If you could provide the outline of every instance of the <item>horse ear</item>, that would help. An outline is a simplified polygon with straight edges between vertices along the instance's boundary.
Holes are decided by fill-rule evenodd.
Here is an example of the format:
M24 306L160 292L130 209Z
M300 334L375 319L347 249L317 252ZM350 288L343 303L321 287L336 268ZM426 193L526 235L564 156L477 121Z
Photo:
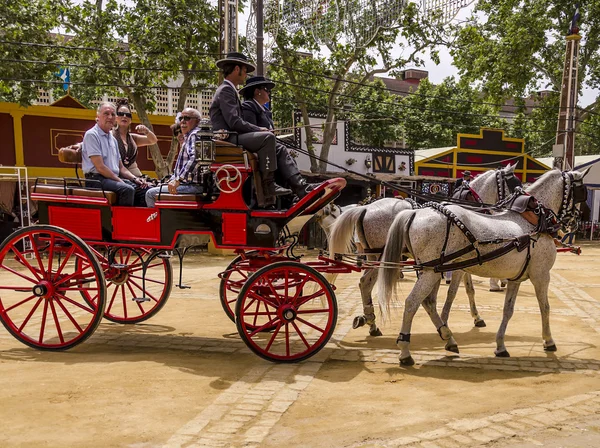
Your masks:
M517 165L517 163L516 163L512 165L509 163L510 164L506 166L506 172L509 173L514 173L514 171Z
M589 167L583 171L578 172L581 174L581 179L583 179L589 172L591 168L592 167Z

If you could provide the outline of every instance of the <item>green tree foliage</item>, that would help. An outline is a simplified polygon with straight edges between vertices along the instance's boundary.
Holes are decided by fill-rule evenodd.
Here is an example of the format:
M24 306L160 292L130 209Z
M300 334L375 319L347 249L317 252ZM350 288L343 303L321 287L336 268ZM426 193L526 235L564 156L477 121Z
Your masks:
M0 66L0 101L15 102L25 105L31 104L37 97L40 85L32 82L19 82L23 79L36 80L44 79L51 80L59 79L53 74L58 72L58 66L51 64L38 63L34 61L55 61L61 52L57 49L49 48L43 45L56 43L56 39L49 33L59 25L58 17L62 1L46 0L34 0L28 1L16 0L2 2L0 9L0 40L5 42L0 43L0 58L3 62ZM10 42L26 42L40 45L23 46L10 44Z
M218 49L218 16L216 8L204 0L140 0L130 5L109 0L105 3L101 0L91 1L87 0L78 5L73 5L64 12L63 21L68 31L74 35L69 44L100 49L96 51L81 51L73 54L71 59L85 66L73 71L72 81L91 85L90 88L74 86L74 94L92 98L110 90L123 92L133 104L142 122L151 128L147 113L155 110L157 88L166 88L169 82L176 80L181 81L178 110L182 109L189 92L198 91L216 83L214 60ZM149 148L159 176L167 174L172 161L177 153L174 143L165 162L156 144Z
M420 65L421 61L420 56L425 50L430 50L443 41L444 29L421 19L417 20L417 11L415 3L410 3L405 8L398 22L391 28L380 28L370 33L372 37L357 44L357 37L341 26L337 27L331 22L323 22L324 32L330 33L330 39L323 46L316 42L313 34L310 29L302 28L293 33L281 28L276 39L278 60L285 69L276 72L280 80L292 84L293 100L301 111L305 127L310 125L309 111L324 110L326 114L322 146L320 156L324 160L328 159L329 150L341 111L345 111L355 96L360 100L356 104L367 105L365 101L360 101L361 84L368 83L376 74L389 73L396 74L408 64ZM354 30L367 30L372 27L373 15L357 9L351 11L342 11L342 16L352 13L351 21ZM310 170L322 172L327 170L326 162L312 162ZM300 65L314 64L314 71L309 74L293 70ZM301 86L324 85L325 98L313 89ZM299 52L312 54L312 62L300 62ZM315 74L325 75L324 81L311 82ZM377 111L380 117L386 117L386 104L382 103L382 109ZM370 102L368 113L373 114L375 106ZM351 2L347 2L347 8L357 6ZM347 83L346 80L354 80L356 84ZM377 97L377 93L372 92L373 97ZM315 151L309 147L309 151Z
M484 93L495 101L500 101L510 97L524 97L533 91L547 89L557 92L561 90L565 50L565 37L568 33L575 7L574 2L566 0L479 0L468 24L455 27L456 41L450 51L462 77L470 81L480 82ZM579 28L582 37L579 56L579 87L600 88L600 0L581 1ZM591 112L600 112L600 97L579 115L576 127L577 131L589 117ZM536 118L543 119L545 115L554 120L555 131L558 108L558 103L554 115L540 112ZM552 128L551 123L542 125L534 119L535 127ZM578 152L578 141L584 141L577 135L576 148Z
M457 82L454 78L446 78L440 85L434 85L427 79L422 80L417 90L403 99L396 115L399 117L407 147L417 149L451 146L456 144L456 133L479 133L480 127L506 128L507 123L498 116L498 106L485 103L481 92L464 81Z

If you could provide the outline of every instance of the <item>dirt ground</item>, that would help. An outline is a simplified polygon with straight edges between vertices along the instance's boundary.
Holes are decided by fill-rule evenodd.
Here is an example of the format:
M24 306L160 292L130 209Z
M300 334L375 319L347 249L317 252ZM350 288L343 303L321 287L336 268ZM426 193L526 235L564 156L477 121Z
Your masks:
M384 336L372 338L364 327L353 331L352 320L361 310L356 274L340 276L336 284L339 315L335 333L326 348L309 360L296 364L274 364L255 357L239 338L234 324L225 316L218 299L218 276L232 256L190 255L183 276L190 289L174 288L166 307L150 320L139 325L119 325L104 321L88 341L67 352L41 352L22 345L0 326L0 447L282 447L463 447L467 446L514 447L591 447L600 445L600 245L583 242L583 255L558 254L550 287L551 325L558 352L543 352L539 311L531 283L523 283L505 341L512 358L494 358L495 336L502 314L503 293L488 291L488 280L475 278L476 298L487 328L474 328L463 287L459 292L449 323L461 350L459 356L447 352L425 312L419 309L413 326L411 347L416 367L400 368L395 345L402 309L398 308L390 321L381 326ZM411 273L400 286L404 295L409 292L415 277ZM440 301L448 288L442 284Z

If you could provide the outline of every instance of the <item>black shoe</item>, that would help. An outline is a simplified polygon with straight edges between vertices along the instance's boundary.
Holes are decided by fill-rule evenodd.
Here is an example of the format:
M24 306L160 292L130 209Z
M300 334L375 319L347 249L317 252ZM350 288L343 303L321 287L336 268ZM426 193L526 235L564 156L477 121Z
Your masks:
M319 183L303 183L301 187L302 188L297 189L296 194L301 200L303 198L316 188L321 184Z
M277 196L283 196L290 195L292 194L292 190L282 187L275 183L274 186L274 195Z

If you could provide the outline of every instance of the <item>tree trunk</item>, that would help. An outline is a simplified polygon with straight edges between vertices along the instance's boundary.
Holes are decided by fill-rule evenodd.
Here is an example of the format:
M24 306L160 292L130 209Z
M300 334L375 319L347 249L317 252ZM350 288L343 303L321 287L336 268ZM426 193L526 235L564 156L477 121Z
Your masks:
M322 143L320 158L322 159L319 163L319 172L323 173L327 171L327 164L330 147L332 142L334 138L337 127L337 119L334 114L333 109L329 108L326 118L326 122L324 126L323 139L323 145Z
M161 179L169 174L170 174L170 166L165 161L157 144L153 144L148 146L152 159L155 165L155 171L159 179ZM135 92L127 92L132 100L133 102L141 122L151 130L153 130L153 127L148 118L143 97Z

